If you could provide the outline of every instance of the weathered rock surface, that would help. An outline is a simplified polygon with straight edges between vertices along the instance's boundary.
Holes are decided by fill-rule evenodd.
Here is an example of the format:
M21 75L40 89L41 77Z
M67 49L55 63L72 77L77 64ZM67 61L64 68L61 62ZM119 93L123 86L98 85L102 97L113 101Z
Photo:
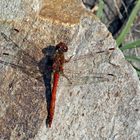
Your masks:
M95 17L83 8L80 0L46 0L38 1L34 0L22 1L17 0L8 2L2 0L0 7L0 15L1 19L0 24L0 32L5 33L0 35L0 62L7 61L0 65L0 122L0 140L53 140L69 140L73 139L78 140L127 140L129 139L136 140L140 139L140 116L139 112L140 104L140 84L135 71L129 63L125 60L121 51L117 48L114 40L103 24ZM69 46L69 50L66 55L67 59L70 55L74 55L71 61L65 65L65 72L73 83L71 86L65 78L61 77L58 88L55 113L53 124L51 129L45 127L45 120L47 115L46 108L45 98L44 94L45 90L42 80L40 80L38 70L35 63L42 58L41 49L51 44L54 45L61 41L65 42ZM6 65L8 62L20 65L17 67L14 65ZM9 37L7 38L3 35L5 34Z

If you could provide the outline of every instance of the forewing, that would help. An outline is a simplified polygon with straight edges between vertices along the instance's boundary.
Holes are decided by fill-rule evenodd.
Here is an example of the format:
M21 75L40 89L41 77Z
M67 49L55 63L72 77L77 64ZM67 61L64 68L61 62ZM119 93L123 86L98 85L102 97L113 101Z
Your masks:
M61 78L61 83L63 83L65 85L79 85L96 83L103 82L111 82L115 79L115 75L110 70L111 65L109 62L110 56L113 50L114 49L108 49L108 50L92 51L92 52L90 51L84 55L80 55L72 58L69 63L65 63L64 68L64 73L67 78ZM70 80L67 80L68 79Z
M10 66L10 67L20 71L32 78L34 78L38 80L42 81L41 79L41 75L38 68L38 63L36 59L27 52L26 51L21 49L17 44L5 35L6 34L1 33L1 39L3 39L1 46L0 53L0 67L3 68L5 66Z

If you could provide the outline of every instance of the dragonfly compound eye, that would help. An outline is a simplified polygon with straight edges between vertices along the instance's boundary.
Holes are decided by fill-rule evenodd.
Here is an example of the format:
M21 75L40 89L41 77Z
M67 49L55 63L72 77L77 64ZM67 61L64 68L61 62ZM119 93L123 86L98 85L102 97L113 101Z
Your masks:
M56 45L56 47L59 51L66 52L68 51L68 48L66 44L62 42L60 42L60 43Z

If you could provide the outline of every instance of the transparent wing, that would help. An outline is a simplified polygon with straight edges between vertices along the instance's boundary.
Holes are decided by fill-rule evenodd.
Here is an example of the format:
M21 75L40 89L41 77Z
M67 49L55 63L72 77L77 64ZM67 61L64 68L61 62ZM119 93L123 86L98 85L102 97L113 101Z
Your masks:
M20 60L19 57L23 58L24 61L31 63L35 65L37 65L37 61L36 61L35 57L31 56L28 51L23 50L22 45L20 48L19 45L15 42L9 37L5 34L1 32L1 37L3 37L3 39L7 42L2 41L5 43L1 44L0 56L2 57L6 57L4 56L8 57L6 58L10 57L10 59L14 59L13 58L17 60L17 59ZM34 50L37 49L34 45Z
M79 73L75 74L77 73L72 74L71 72L65 71L66 78L65 76L64 78L64 76L60 78L61 83L62 83L67 86L79 85L83 85L95 83L109 82L113 82L115 80L116 76L114 74L110 73L93 73L93 72L89 74L84 73L86 74L81 73L83 74L80 73L78 74Z
M81 84L85 84L94 82L98 82L111 81L113 80L115 76L110 72L106 73L108 72L103 73L103 71L101 65L109 61L109 59L111 52L115 49L113 48L109 48L105 50L89 50L87 51L88 48L85 49L87 50L81 50L85 52L83 53L78 52L78 55L72 57L72 58L69 62L65 64L64 69L64 73L63 75L67 80L68 81L63 83L66 84L64 83ZM16 66L19 70L20 69L25 73L33 77L33 75L40 75L37 65L38 64L34 57L29 55L28 53L22 50L19 50L19 46L4 34L1 34L5 40L11 43L12 47L15 53L17 50L16 56L9 53L11 53L3 52L1 54L2 58L6 58L0 62L0 63L7 64L8 64L15 68ZM12 57L13 55L13 58L5 61L8 57ZM10 60L14 60L11 62L9 61ZM83 54L85 55L80 55ZM86 51L86 55L85 53Z
M93 57L102 56L107 56L108 57L112 52L113 50L114 52L115 48L108 48L110 49L102 50L95 51L93 52L94 51L89 52L86 54L78 56L79 55L75 56L77 57L71 56L71 58L69 62L70 63L74 61L81 61L83 59L84 60L85 59L89 59Z
M69 61L71 62L65 63L64 68L64 74L61 80L64 84L65 85L79 85L95 83L104 82L112 82L116 77L112 70L113 70L113 66L111 65L109 61L110 61L110 56L114 50L113 48L109 48L111 49L97 51L93 51L89 52L85 55L80 55L80 52L79 54L79 58L78 56L74 57Z
M3 65L9 66L15 69L15 70L19 70L23 72L23 73L27 75L31 78L33 78L41 82L43 82L42 79L42 74L41 76L40 72L37 68L35 69L32 68L28 66L29 67L24 67L17 64L11 63L12 62L8 62L1 60L0 59L0 64Z
M0 56L0 61L1 65L0 66L2 69L3 65L8 65L15 69L19 70L31 77L36 79L42 82L41 77L40 71L39 71L38 67L38 63L34 57L28 54L30 53L26 52L23 50L13 41L3 33L1 33L1 38L2 36L5 41L4 40L2 45L1 43Z

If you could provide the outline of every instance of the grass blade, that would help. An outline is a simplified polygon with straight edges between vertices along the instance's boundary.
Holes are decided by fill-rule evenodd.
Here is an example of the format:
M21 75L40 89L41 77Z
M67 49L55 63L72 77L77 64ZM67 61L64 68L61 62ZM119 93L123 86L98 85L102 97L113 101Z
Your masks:
M128 49L130 49L140 47L140 40L136 40L136 41L129 43L125 44L124 46L120 48L122 51Z
M136 61L140 62L140 57L132 56L125 56L125 58L126 60L136 62Z
M137 71L137 73L140 77L140 71Z
M140 69L136 67L133 65L133 66L135 69L138 75L139 77L140 75Z
M104 4L103 0L99 0L99 8L97 12L97 17L99 17L101 19L103 15L103 12Z
M137 14L138 10L140 10L140 0L137 0L137 2L128 20L125 27L124 28L121 33L118 37L116 41L118 46L122 43L126 35L129 31L134 20Z

